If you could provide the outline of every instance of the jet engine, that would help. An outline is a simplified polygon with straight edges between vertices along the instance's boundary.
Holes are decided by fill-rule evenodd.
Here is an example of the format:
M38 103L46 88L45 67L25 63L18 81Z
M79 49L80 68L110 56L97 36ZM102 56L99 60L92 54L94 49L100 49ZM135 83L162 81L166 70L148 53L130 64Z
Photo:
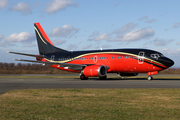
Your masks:
M102 77L106 75L107 71L105 66L101 65L93 65L85 67L83 71L80 73L82 74L86 77Z
M140 73L119 73L120 76L136 76Z

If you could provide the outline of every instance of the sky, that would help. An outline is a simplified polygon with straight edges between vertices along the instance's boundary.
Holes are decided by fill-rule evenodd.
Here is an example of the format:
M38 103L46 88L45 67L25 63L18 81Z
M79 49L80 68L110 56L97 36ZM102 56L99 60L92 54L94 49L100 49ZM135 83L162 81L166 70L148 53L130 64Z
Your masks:
M5 62L9 63L16 62L12 60L17 58L30 59L34 60L34 58L21 56L17 55L13 55L6 52L8 51L21 52L31 54L39 54L35 34L34 23L39 22L55 46L68 50L88 50L110 49L133 48L144 48L158 51L170 58L175 62L174 68L180 68L180 13L179 15L180 7L180 0L106 0L36 0L0 0L0 62Z

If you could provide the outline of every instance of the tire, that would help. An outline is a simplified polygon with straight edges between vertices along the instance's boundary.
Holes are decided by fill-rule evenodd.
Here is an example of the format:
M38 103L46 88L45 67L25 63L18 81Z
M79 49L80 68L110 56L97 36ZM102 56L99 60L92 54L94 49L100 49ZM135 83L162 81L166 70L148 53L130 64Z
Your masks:
M148 76L147 79L147 80L151 81L149 80L153 80L153 77L152 76Z
M84 76L85 75L80 75L80 79L83 80L87 80L89 78Z
M98 78L101 80L106 80L107 78L106 74L105 76L101 77Z

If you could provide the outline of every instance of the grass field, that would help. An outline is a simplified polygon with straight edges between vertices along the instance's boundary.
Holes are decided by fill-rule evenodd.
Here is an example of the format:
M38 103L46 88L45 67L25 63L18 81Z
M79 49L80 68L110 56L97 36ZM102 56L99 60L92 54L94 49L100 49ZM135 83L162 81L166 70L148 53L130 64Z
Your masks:
M118 119L127 120L150 120L154 119L172 120L176 120L180 119L180 89L45 89L37 90L20 90L10 91L1 95L0 96L0 119L22 119L20 120L29 119L34 119L57 120L82 120L86 119L93 120L120 120Z

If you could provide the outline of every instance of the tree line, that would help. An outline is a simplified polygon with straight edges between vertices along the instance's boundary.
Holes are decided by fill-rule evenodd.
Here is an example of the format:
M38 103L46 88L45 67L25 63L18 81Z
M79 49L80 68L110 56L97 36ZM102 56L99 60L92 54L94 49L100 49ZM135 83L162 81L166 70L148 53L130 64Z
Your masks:
M42 64L38 64L22 63L17 63L19 64L11 63L0 62L0 74L65 74L70 73L72 72L68 72L56 69L51 67L47 65L43 66Z

